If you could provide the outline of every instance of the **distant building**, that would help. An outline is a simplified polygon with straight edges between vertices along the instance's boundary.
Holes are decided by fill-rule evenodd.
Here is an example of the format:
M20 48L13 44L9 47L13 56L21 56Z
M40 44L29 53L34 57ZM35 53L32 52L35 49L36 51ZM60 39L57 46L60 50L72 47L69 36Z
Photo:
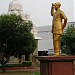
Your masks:
M20 15L22 18L24 20L28 22L28 21L32 21L33 22L30 17L30 15L26 13L23 12L23 8L21 2L20 4L19 0L12 0L9 4L8 10L7 14L13 14ZM39 36L38 38L37 30L38 32L36 25L33 23L33 28L31 32L34 34L34 38L38 40L39 39L41 38Z
M42 55L47 55L48 50L53 50L53 46L52 35L51 31L52 27L51 25L49 26L42 26L38 27L38 36L42 37L40 38L42 39L38 41L38 54L39 56ZM47 54L45 54L45 53L46 53Z

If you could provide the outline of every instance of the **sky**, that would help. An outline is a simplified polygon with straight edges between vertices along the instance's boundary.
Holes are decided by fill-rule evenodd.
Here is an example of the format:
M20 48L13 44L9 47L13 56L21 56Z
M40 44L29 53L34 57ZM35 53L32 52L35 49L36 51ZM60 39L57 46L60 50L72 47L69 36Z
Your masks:
M27 12L30 16L33 22L37 27L40 26L45 26L53 24L52 23L52 16L50 15L51 5L52 3L59 2L61 3L61 10L63 10L66 15L68 19L68 22L74 22L75 20L75 3L74 5L75 1L75 0L17 0L22 4L23 8L23 12L26 14ZM13 0L0 0L0 14L7 13L8 11L9 3Z

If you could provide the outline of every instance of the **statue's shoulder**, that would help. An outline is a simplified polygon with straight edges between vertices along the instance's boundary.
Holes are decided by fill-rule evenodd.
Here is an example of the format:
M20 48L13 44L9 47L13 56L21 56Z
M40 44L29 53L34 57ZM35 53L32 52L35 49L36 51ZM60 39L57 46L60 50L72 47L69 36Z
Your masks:
M64 14L64 13L60 8L59 12L60 14Z
M60 9L60 12L63 13L63 10Z

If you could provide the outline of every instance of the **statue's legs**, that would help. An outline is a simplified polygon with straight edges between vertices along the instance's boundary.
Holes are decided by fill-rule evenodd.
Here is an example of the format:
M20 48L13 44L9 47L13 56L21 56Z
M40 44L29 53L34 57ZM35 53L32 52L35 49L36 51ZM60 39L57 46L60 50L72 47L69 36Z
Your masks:
M60 54L60 36L62 35L58 34L53 34L53 38L54 50L54 54L55 56L59 56Z

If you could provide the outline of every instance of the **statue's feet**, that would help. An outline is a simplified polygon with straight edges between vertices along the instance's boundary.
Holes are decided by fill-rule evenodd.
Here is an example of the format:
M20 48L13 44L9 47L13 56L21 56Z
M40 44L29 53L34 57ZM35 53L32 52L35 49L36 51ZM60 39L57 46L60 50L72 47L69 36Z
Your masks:
M60 56L60 54L59 53L55 53L54 56Z

